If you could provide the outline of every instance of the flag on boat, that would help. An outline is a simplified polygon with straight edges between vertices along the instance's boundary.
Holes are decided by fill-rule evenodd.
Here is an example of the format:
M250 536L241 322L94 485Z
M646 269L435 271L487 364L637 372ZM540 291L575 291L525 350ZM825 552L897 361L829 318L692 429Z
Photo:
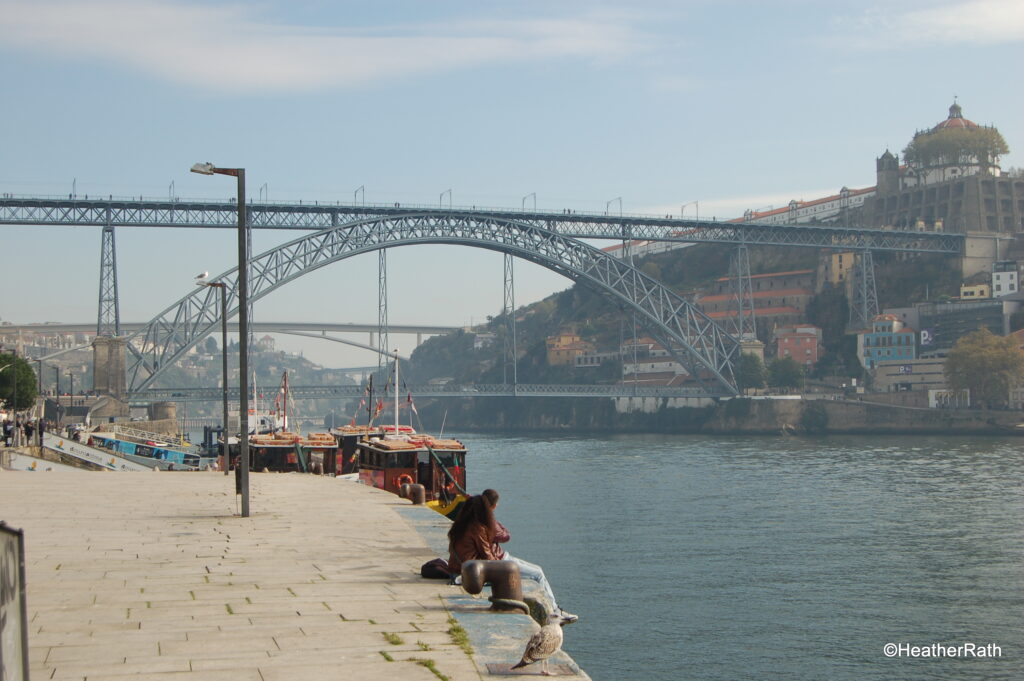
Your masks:
M379 398L374 414L375 419L383 411L384 407L384 400Z
M409 392L408 395L407 400L408 404L412 411L412 412L418 416L418 412L412 399L411 392Z

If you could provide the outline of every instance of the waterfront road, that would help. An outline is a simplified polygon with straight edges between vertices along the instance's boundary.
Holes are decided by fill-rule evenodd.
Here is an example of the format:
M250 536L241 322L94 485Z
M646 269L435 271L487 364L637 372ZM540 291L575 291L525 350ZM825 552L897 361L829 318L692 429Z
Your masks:
M409 520L408 502L381 491L331 478L294 474L252 474L250 519L238 516L232 478L213 472L148 473L0 471L0 519L25 531L31 678L35 680L103 679L237 681L383 680L397 678L429 681L489 678L488 663L518 661L523 639L511 641L507 650L478 650L471 656L452 640L450 616L454 613L533 626L524 615L486 614L489 604L441 581L421 579L418 566L436 555ZM422 507L419 522L433 522L434 513Z

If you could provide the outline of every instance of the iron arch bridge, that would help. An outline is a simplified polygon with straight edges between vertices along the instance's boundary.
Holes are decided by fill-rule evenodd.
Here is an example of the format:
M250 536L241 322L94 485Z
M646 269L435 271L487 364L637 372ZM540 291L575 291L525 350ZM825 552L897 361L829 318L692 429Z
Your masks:
M570 238L540 226L505 217L425 211L412 211L358 220L306 235L249 259L249 301L255 301L304 274L349 257L386 248L418 244L454 244L494 250L519 257L559 273L606 296L635 313L648 332L700 381L718 387L710 392L737 394L733 365L740 352L739 342L694 306L631 265L577 239ZM128 339L128 394L150 388L161 371L181 358L197 341L218 330L220 322L219 291L204 286L174 303ZM237 271L236 267L213 280L225 283L229 316L238 312Z

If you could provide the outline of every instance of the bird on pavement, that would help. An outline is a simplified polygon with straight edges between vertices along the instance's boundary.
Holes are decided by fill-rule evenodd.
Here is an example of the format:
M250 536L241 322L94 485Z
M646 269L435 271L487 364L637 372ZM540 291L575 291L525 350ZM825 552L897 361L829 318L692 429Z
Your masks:
M553 675L547 670L547 662L550 657L559 651L563 642L563 636L562 627L566 622L561 616L544 609L545 621L540 629L530 639L519 663L510 668L518 669L537 662L541 662L541 669L540 674L547 676Z

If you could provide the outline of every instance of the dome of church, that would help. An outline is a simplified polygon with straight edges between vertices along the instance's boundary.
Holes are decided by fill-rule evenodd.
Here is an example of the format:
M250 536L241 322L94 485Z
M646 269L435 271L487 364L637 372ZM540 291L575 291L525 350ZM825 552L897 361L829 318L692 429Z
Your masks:
M949 108L949 117L935 126L932 130L934 132L951 129L960 129L979 128L978 124L963 117L961 107L955 102Z

